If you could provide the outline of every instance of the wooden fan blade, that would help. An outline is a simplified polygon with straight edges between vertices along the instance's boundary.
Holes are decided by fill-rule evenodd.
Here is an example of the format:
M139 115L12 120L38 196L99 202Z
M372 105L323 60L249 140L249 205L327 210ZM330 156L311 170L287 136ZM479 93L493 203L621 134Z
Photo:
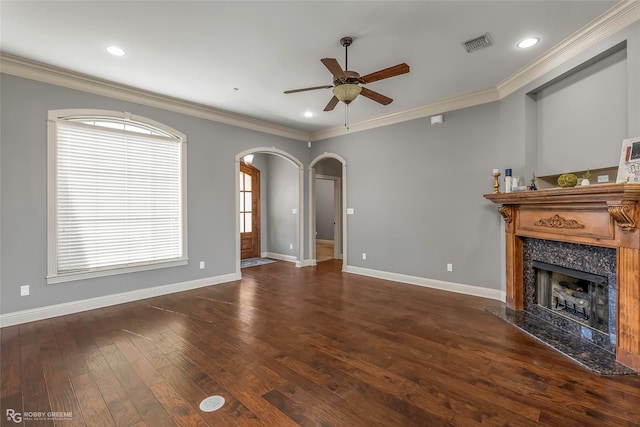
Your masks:
M335 87L332 85L322 85L324 86L319 86L304 88L284 91L285 94L295 93L300 92L313 90L322 89L327 89Z
M380 80L396 76L410 72L410 67L406 63L402 63L397 65L365 75L366 76L361 77L361 81L364 83L369 83Z
M339 100L336 96L333 96L327 105L324 109L324 111L332 111L335 107L338 104Z
M342 69L338 62L335 58L325 58L321 59L321 61L325 66L332 74L336 79L344 79L345 77L344 71Z
M387 97L377 92L371 90L364 87L362 87L362 91L360 92L360 96L361 95L368 98L381 104L386 105L390 104L393 100L393 99Z

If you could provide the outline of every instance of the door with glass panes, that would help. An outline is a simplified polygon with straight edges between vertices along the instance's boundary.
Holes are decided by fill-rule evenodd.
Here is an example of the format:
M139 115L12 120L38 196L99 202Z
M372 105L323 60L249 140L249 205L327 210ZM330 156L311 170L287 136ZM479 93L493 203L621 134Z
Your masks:
M239 211L241 259L260 257L260 172L257 168L242 162L240 164L240 213Z

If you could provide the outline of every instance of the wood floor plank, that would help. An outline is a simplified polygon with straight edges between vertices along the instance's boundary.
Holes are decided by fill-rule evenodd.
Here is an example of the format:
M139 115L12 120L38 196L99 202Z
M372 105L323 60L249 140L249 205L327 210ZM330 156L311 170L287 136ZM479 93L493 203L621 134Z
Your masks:
M121 353L115 343L101 348L100 350L116 377L135 407L138 413L145 422L150 425L171 425L173 420L161 405L144 382L138 375L133 367L129 365L128 361Z
M47 381L45 378L45 369L42 358L46 358L46 354L42 351L42 347L40 342L41 338L36 334L35 324L19 325L20 335L19 346L20 344L22 395L22 406L19 408L22 413L41 412L47 413L52 410ZM53 420L47 420L38 421L38 425L54 426Z
M107 406L114 421L117 426L126 426L143 422L133 403L120 383L100 350L95 350L87 356L87 364L99 390Z
M73 418L27 425L90 425L145 426L199 425L220 426L437 426L546 426L575 425L601 427L640 426L640 376L603 377L595 375L487 312L485 307L501 305L496 301L344 273L336 259L308 268L297 268L285 261L243 270L242 280L0 329L1 407L25 411L71 411ZM225 405L215 412L202 412L198 402L210 395L224 396Z
M301 336L302 338L303 331L298 331L297 335L296 336L299 342L300 338ZM534 414L533 416L537 418L538 414L539 416L539 411L535 410L531 410ZM407 408L406 404L402 406L404 411L405 409L405 412ZM312 323L322 324L323 323L316 320L315 322ZM312 338L311 340L312 344L317 338ZM379 370L374 366L370 367L374 370ZM519 414L514 414L515 418L519 418ZM344 332L345 328L343 325L342 329ZM263 352L266 349L262 348ZM405 379L400 380L403 382L404 380ZM442 419L439 420L442 421Z
M115 422L92 376L88 373L71 376L71 383L78 401L78 405L82 412L84 422L88 425L115 426Z
M199 412L177 392L169 385L165 382L159 382L150 386L150 389L163 407L170 415L174 420L176 425L187 426L206 426L207 424L204 420Z
M46 380L47 393L52 412L67 413L72 415L68 419L65 415L63 422L66 425L75 425L79 426L86 425L72 385L64 359L54 335L48 335L40 343L40 352L42 356L42 365L44 376Z
M0 330L0 360L2 361L0 367L0 377L2 380L0 383L0 399L12 397L21 391L21 373L21 356L20 335L18 326L10 326Z

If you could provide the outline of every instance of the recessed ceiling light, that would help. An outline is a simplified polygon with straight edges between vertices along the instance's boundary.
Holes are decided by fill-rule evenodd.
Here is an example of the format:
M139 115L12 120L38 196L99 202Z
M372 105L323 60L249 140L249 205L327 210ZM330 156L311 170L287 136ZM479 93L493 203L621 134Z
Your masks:
M110 46L105 49L109 52L109 53L115 56L124 56L125 54L124 50L116 46Z
M520 48L528 48L533 46L537 44L540 40L541 39L534 37L530 37L532 38L527 38L520 41L517 45Z
M304 114L304 117L310 118L314 116L314 113L310 111L306 111Z

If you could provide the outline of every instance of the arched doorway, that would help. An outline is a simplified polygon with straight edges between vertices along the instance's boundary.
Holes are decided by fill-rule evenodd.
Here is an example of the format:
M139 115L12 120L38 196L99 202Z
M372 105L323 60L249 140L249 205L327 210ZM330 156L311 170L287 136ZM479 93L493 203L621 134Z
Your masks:
M310 203L309 216L309 253L313 265L317 265L319 252L318 242L333 242L333 258L341 258L343 271L347 263L347 257L346 182L346 162L341 156L331 153L323 153L311 162L309 168L309 199ZM332 217L326 218L330 213L318 209L319 197L329 197L321 203L323 208L329 205L334 213ZM326 228L333 226L332 230ZM326 225L320 223L324 221Z
M289 247L293 252L292 256L287 255L283 256L276 254L270 254L268 256L295 262L297 267L303 265L304 248L303 239L304 234L303 229L303 185L304 171L303 164L291 154L273 147L256 147L236 154L235 160L236 170L235 176L236 196L236 272L240 277L241 267L241 254L243 245L241 235L242 228L240 222L243 217L241 213L241 208L246 207L241 204L241 197L243 193L240 179L241 175L241 165L246 155L253 154L264 154L276 156L279 162L292 166L296 172L293 180L297 181L293 190L296 194L295 206L288 213L295 215L295 232ZM260 254L265 255L264 250Z

